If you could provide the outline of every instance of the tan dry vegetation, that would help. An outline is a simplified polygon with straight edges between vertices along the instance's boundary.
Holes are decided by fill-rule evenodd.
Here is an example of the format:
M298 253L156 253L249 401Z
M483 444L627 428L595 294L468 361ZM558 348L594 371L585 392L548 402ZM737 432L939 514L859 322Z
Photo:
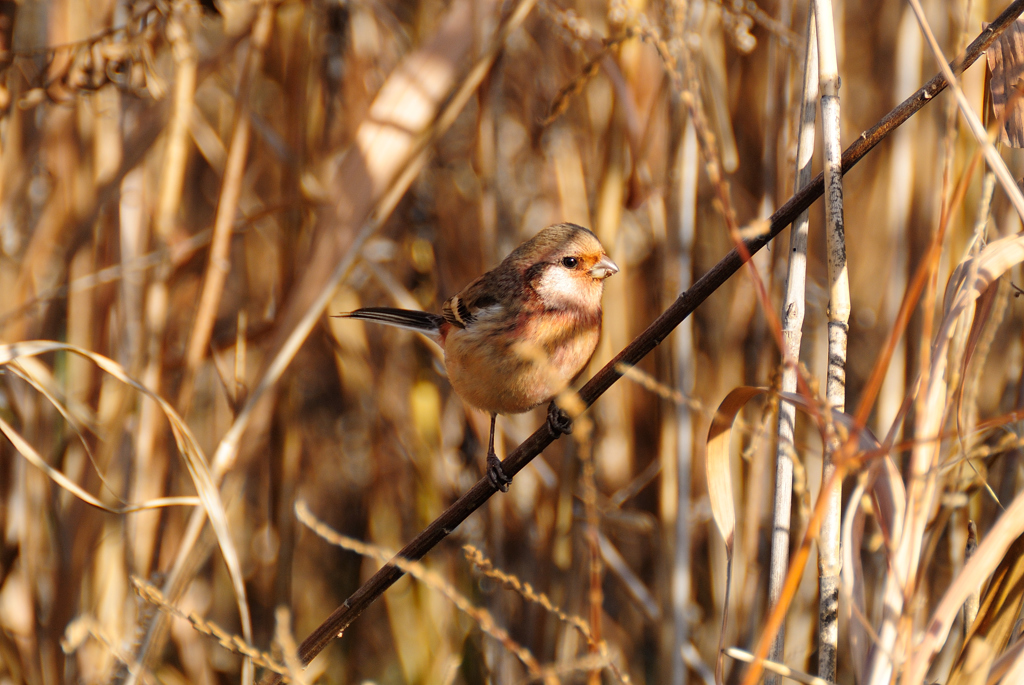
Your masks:
M481 476L488 421L453 395L431 344L409 333L326 317L366 304L432 309L547 223L570 220L593 228L622 270L606 287L604 340L583 379L599 368L732 247L725 216L740 230L755 227L791 195L806 2L557 3L215 1L219 15L190 2L0 1L0 428L0 683L232 682L252 677L243 652L298 678L295 646L381 565L380 551L399 549ZM724 599L725 555L710 513L703 457L714 407L737 385L772 385L780 364L775 338L746 272L714 293L689 322L600 399L572 439L561 439L409 572L316 660L305 677L333 683L613 682L696 682L714 671ZM898 346L868 426L885 437L941 329L944 285L968 253L983 200L984 162L971 164L979 149L945 93L870 154L844 180L852 307L846 411L854 413L912 280L957 190L935 268ZM1022 489L1020 423L998 419L1024 407L1024 316L1012 285L1019 259L1004 255L975 338L967 316L951 338L947 408L918 399L896 439L895 464L908 465L915 425L941 425L937 505L921 535L920 568L900 634L918 640L963 564L969 519L983 541ZM938 71L909 8L894 0L842 3L836 8L845 144ZM750 410L732 443L737 533L727 644L753 649L765 626L773 419ZM825 270L820 203L811 209L808 309L802 359L815 392L824 376ZM810 562L786 619L786 665L813 672L817 609L814 564ZM1004 7L999 3L958 1L925 6L943 51L952 56ZM821 443L812 421L798 423L793 548L808 527L820 485ZM1013 533L986 559L1005 560L1001 596L981 602L981 616L1006 634L969 663L992 664L1020 611ZM868 514L858 552L866 623L881 623L887 539ZM777 309L785 278L786 235L753 259ZM1020 221L999 188L984 223L989 241L1020 231ZM944 682L963 642L956 631L934 635L933 678ZM544 421L540 412L499 419L501 455ZM841 624L838 681L853 683L858 654ZM979 63L962 80L967 98L981 111L985 67ZM298 502L311 526L346 549L331 546L296 518ZM1019 152L1002 150L1017 178L1023 173ZM845 495L855 492L860 462L848 474Z

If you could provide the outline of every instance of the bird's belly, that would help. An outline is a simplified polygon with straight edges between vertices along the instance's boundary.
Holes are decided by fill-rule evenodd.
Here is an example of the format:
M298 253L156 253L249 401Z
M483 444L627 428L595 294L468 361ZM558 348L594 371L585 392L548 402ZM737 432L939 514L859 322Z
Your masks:
M486 411L501 414L522 413L552 399L570 383L586 364L597 345L600 331L582 331L559 341L558 345L552 347L513 342L497 346L493 344L493 337L476 335L463 329L448 336L445 346L446 366L452 387L467 403Z

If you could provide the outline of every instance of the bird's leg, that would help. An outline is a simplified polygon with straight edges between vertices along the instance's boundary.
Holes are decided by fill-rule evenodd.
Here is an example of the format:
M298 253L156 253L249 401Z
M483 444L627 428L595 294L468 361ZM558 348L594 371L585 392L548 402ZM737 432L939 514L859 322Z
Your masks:
M487 457L487 476L489 480L494 487L502 492L507 492L512 479L506 475L496 454L494 448L494 440L496 420L496 414L492 413L491 418L489 443Z
M553 436L556 439L564 434L567 435L572 433L573 427L573 420L566 411L559 407L556 399L549 404L547 415L547 425Z

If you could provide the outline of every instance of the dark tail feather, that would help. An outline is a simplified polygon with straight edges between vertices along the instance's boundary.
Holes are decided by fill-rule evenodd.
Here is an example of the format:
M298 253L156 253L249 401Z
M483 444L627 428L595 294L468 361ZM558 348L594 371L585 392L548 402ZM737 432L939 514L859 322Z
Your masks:
M373 307L371 308L362 308L352 312L335 316L343 318L352 318L380 323L410 330L434 336L439 334L441 324L445 321L442 316L426 312L384 307Z

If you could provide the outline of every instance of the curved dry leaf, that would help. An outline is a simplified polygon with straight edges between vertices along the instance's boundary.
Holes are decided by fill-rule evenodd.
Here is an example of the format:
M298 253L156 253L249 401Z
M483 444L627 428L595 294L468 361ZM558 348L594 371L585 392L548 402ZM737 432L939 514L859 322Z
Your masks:
M706 466L709 496L713 517L725 541L728 554L731 560L734 541L735 525L734 500L729 461L729 450L733 424L740 410L752 399L768 391L764 388L745 386L732 390L722 401L715 414L708 432Z
M956 321L969 305L973 304L992 283L1012 267L1024 261L1024 234L1014 234L989 243L974 257L962 264L962 272L953 274L957 284L955 292L948 300L945 309L941 336L936 340L944 340L948 338Z
M723 399L716 412L709 429L707 444L706 471L712 514L726 544L727 564L725 595L716 669L716 682L720 685L723 681L724 654L723 647L727 624L731 582L735 529L735 513L729 461L729 450L733 424L739 411L752 399L768 391L764 388L744 386L733 390Z
M985 326L993 316L993 309L997 299L998 292L996 283L991 283L980 295L969 333L961 366L961 387L964 377L980 341Z
M243 635L247 641L252 642L251 620L240 560L231 537L226 511L202 450L186 423L163 397L153 392L131 377L121 365L105 356L73 345L54 341L38 340L0 345L0 367L22 357L34 357L45 353L57 351L68 351L87 358L108 374L153 399L164 413L170 424L175 441L184 460L203 508L213 528L232 582L240 617Z

